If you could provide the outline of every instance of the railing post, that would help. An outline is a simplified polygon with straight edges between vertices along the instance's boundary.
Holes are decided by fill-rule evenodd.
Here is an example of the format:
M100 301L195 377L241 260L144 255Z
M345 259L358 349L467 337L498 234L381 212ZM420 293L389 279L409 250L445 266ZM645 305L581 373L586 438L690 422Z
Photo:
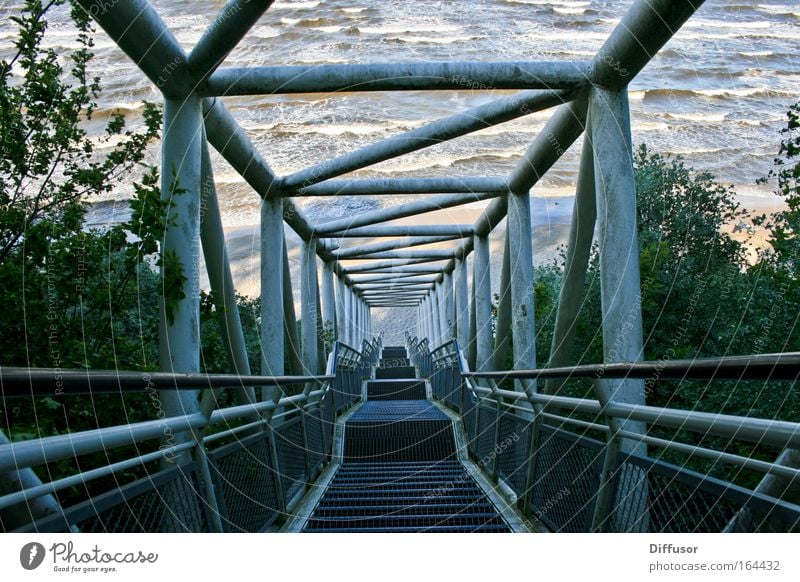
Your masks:
M643 350L638 242L636 224L636 202L627 90L608 90L594 86L589 96L589 115L593 143L603 145L594 149L594 168L600 247L600 276L604 359L605 363L642 360ZM628 420L612 423L592 524L593 532L603 527L613 510L613 477L619 451L645 452L644 445L625 444L616 435L619 428L642 435L645 430L644 423ZM635 379L613 380L598 379L595 384L600 403L621 402L632 404L644 404L644 381ZM627 500L624 514L639 515L646 512L646 495L631 495L623 493L622 498ZM646 519L634 518L636 522L647 528Z
M180 287L172 290L184 295L168 305L162 292L160 299L159 369L164 372L198 372L200 363L199 289L200 225L202 130L202 112L200 99L193 95L180 99L165 98L162 148L161 197L172 204L168 214L175 219L173 225L168 221L163 241L162 254L164 261L162 272L168 268L179 268L166 257L175 256L185 278L181 283L172 282L177 273L167 273L163 280L166 285ZM162 390L159 395L165 416L178 416L199 411L198 390ZM171 444L187 441L187 435L173 435Z
M301 325L302 331L301 335L302 355L304 374L313 375L318 374L318 308L317 301L318 297L316 239L312 239L302 242L301 269Z

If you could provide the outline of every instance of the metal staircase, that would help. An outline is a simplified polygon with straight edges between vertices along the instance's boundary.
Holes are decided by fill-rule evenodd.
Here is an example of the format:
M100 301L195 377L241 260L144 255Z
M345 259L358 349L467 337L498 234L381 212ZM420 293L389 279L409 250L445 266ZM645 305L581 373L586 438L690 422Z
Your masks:
M345 423L343 461L304 528L305 532L510 532L509 527L458 458L452 420L425 397L425 381L417 378L416 368L411 365L404 347L385 347L374 379L367 382L367 401Z

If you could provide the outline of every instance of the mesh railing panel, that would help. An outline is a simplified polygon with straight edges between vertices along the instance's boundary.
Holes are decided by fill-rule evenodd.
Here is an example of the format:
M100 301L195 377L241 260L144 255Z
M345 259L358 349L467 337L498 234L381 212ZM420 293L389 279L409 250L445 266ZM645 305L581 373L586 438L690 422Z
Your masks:
M462 417L463 423L467 438L467 444L470 455L476 455L475 439L476 433L476 426L475 422L477 418L477 412L478 408L474 396L470 392L465 399L466 400L465 407Z
M303 437L302 425L299 416L288 421L273 430L278 459L278 471L283 486L284 496L287 503L304 485L308 476L306 466L306 449Z
M580 532L589 531L603 462L604 443L576 435L559 429L543 426L540 430L536 449L535 470L529 501L534 513L553 530L563 532Z
M726 531L767 532L800 532L800 508L705 475L657 460L630 454L621 463L615 474L615 490L614 506L603 528L609 531L623 532L682 533L714 533Z
M279 502L271 460L269 440L265 432L222 447L209 453L211 475L215 482L217 499L225 531L250 532L257 532L275 521L279 514Z
M504 412L500 419L500 430L498 442L498 476L504 480L520 498L526 494L526 482L529 464L530 437L532 428L532 422L510 412Z
M497 416L497 412L495 408L481 405L477 409L478 420L477 425L476 434L473 440L475 441L475 455L480 463L490 472L492 468L493 451L495 446L495 431Z
M325 445L323 433L323 422L319 415L321 411L316 411L306 414L304 417L308 447L309 464L311 468L312 474L324 463L325 457Z
M67 532L71 526L77 526L80 531L94 533L181 533L209 531L205 504L199 494L199 487L192 463L183 466L167 469L81 503L65 510L63 514L48 516L15 531L22 532Z

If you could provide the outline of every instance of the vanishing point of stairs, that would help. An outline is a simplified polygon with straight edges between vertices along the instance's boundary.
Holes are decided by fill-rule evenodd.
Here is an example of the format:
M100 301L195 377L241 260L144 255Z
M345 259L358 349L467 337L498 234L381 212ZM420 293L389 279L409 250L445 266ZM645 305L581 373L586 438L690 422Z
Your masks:
M307 532L509 532L509 528L457 457L453 421L426 398L425 381L417 378L416 368L411 365L404 347L385 347L374 379L367 383L367 401L346 421L342 463L303 529Z

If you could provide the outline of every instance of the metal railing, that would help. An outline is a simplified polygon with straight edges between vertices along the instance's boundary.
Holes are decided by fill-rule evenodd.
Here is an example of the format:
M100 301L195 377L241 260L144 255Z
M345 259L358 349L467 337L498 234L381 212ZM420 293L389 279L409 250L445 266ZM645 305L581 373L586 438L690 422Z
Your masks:
M162 389L193 390L204 388L227 390L251 386L278 386L276 399L201 412L0 445L0 472L18 471L67 460L81 467L70 475L0 496L0 512L13 508L28 514L27 523L0 523L3 531L31 532L86 531L90 532L261 531L276 527L291 510L331 458L336 417L361 398L361 382L370 375L371 363L365 355L338 341L329 358L326 376L250 376L101 371L0 368L3 398L52 394L56 385L66 397L83 392L95 395ZM78 487L88 493L91 482L111 478L115 487L46 516L33 516L29 510L34 500ZM102 453L108 463L89 469L79 460L93 453ZM287 397L283 391L290 386L304 386L301 393ZM137 454L125 457L123 447L134 446ZM124 482L132 470L139 470L140 477ZM154 450L140 454L140 448ZM369 344L376 350L381 344Z
M433 396L461 414L468 440L468 452L492 478L508 487L516 497L520 508L536 516L553 531L677 532L769 531L774 532L800 532L800 506L742 487L687 467L698 460L734 465L738 470L775 475L798 482L800 471L789 466L680 441L681 434L724 437L726 448L738 443L774 447L778 454L784 447L800 448L800 423L608 402L605 406L596 400L502 390L497 384L505 379L651 377L658 372L666 378L795 380L800 372L800 353L677 361L668 363L640 362L501 372L470 372L456 340L451 340L432 351L434 371L431 378ZM614 420L639 420L650 426L644 435L614 428ZM649 447L687 459L682 465L667 462L645 450ZM673 431L670 439L647 434L655 429Z

